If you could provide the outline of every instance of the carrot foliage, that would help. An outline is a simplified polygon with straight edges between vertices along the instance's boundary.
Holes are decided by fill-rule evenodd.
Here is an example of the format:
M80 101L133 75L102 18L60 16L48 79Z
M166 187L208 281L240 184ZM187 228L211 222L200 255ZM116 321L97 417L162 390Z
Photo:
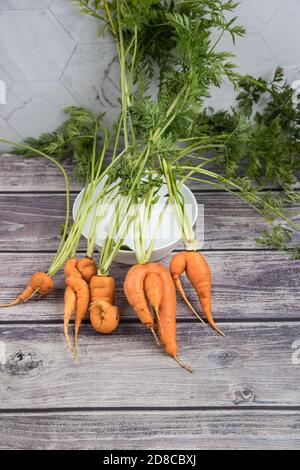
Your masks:
M286 201L292 205L299 197L294 187L299 166L299 105L295 105L293 91L285 82L281 68L277 70L271 82L238 74L234 62L234 54L221 50L221 41L224 35L230 35L234 43L246 31L238 24L234 11L238 4L233 0L109 0L75 0L76 5L85 13L99 19L99 34L112 36L115 41L118 61L120 65L120 115L106 144L105 153L110 150L113 163L116 157L122 155L116 163L112 165L107 175L110 183L118 181L120 194L116 205L113 231L105 241L102 261L106 272L112 260L111 252L116 253L127 231L121 230L116 220L134 219L135 215L130 212L132 206L143 199L149 205L155 204L157 191L167 181L170 200L186 246L195 248L195 238L191 224L185 212L180 189L182 183L189 179L224 190L244 200L270 223L270 231L266 231L258 241L266 247L288 249L289 242L299 227L285 208ZM89 111L76 108L66 110L71 116L55 133L47 134L36 140L27 140L30 145L61 158L68 152L73 155L76 175L82 177L87 173L91 177L90 155L99 156L95 150L94 118ZM237 108L217 113L204 107L212 86L220 87L226 77L238 91ZM282 190L279 195L259 191L260 186L267 183ZM149 250L144 247L140 252L142 259L149 257ZM293 249L293 256L299 256L299 248ZM117 242L112 241L116 233L120 233ZM142 226L134 221L139 233Z

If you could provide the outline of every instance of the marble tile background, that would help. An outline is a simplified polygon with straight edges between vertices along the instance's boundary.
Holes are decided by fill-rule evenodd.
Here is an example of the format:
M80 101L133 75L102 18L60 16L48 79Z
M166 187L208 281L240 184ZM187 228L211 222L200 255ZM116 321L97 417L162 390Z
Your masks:
M0 136L19 141L28 136L38 136L41 132L54 130L63 119L62 107L73 105L84 105L96 111L106 111L106 119L108 123L112 122L118 111L116 100L118 93L118 68L114 57L115 53L113 43L107 38L99 40L97 36L98 26L97 21L80 13L70 0L0 0L0 80L6 84L6 104L0 104ZM284 67L289 80L300 79L300 0L242 0L237 12L240 18L240 24L246 25L247 33L245 38L238 40L235 50L237 63L241 72L270 77L278 64ZM225 83L222 89L212 90L211 104L217 108L229 107L234 101L234 93L230 85ZM234 49L229 39L225 37L221 47Z

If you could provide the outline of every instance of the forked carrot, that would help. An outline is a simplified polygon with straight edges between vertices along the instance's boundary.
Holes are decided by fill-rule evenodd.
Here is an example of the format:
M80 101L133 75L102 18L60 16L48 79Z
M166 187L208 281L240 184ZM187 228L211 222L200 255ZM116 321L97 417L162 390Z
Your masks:
M223 332L218 328L213 318L211 303L211 274L210 269L204 257L200 252L192 251L185 251L174 255L170 263L170 271L176 286L181 295L194 314L199 318L199 316L188 300L181 283L180 276L184 271L195 290L198 296L203 312L212 328L222 336L225 336Z
M65 276L66 278L70 276L80 277L81 278L82 276L77 266L78 262L78 260L76 257L72 257L65 262L64 269Z
M178 358L178 347L176 337L176 296L175 287L170 274L165 267L157 263L148 263L146 264L138 264L130 268L126 276L124 287L125 294L128 301L133 307L141 321L153 331L154 322L147 301L145 293L145 283L146 277L150 274L155 274L156 276L151 276L147 283L148 298L156 299L155 303L158 301L157 292L154 293L154 287L156 291L156 286L149 286L152 277L152 282L157 280L158 275L162 289L162 295L158 311L159 313L157 321L160 341L164 347L166 353L172 356L180 366L191 372L191 369L184 365Z
M42 296L48 295L54 288L54 283L51 277L47 273L41 272L35 272L30 278L29 282L27 286L21 294L19 294L15 300L7 304L0 305L0 308L4 308L13 306L19 304L28 300L36 293Z
M160 345L154 329L154 319L148 305L144 290L144 283L146 276L152 271L148 268L150 264L137 264L132 266L127 273L124 284L124 289L125 295L129 303L134 309L142 323L149 328L152 333L157 344Z
M75 349L77 349L78 343L78 336L81 323L84 318L86 313L88 309L90 297L89 292L89 286L85 280L76 276L70 276L66 278L66 285L72 288L76 295L75 321Z
M93 327L98 333L108 334L113 332L118 327L119 321L119 309L114 305L115 289L115 283L113 278L109 276L93 276L90 282L90 294L91 298L90 313L90 320Z

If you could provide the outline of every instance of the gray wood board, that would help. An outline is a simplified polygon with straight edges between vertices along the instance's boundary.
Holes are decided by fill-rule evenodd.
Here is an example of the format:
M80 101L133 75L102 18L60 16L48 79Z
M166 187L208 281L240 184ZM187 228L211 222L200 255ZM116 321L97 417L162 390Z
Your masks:
M221 410L211 411L116 411L111 411L33 414L29 413L23 414L0 415L0 449L67 450L77 449L90 450L106 450L106 456L111 455L107 450L123 450L153 449L166 450L177 449L190 450L199 449L252 450L256 449L269 450L297 450L300 446L300 413L288 411L248 411L244 410L232 411Z
M30 157L16 156L8 154L0 155L0 191L11 192L39 191L43 192L56 191L65 191L65 183L63 175L57 167L44 159L43 157ZM74 179L72 166L69 161L64 161L63 165L67 172L70 178L70 190L78 190L79 186Z
M59 169L54 165L47 161L42 157L32 157L16 156L8 154L0 155L0 191L12 192L41 191L39 192L58 191L65 191L65 186L64 179ZM76 182L73 173L73 167L68 159L62 162L70 178L70 189L73 191L79 189L81 185ZM202 183L188 179L187 185L192 189L202 189L215 191L215 187L209 184ZM206 168L216 172L220 171L219 167L212 163ZM300 187L299 182L296 187Z
M300 406L300 365L294 364L299 356L293 347L295 341L299 341L300 322L273 323L219 324L226 334L224 339L211 330L197 323L179 324L177 332L181 359L194 369L193 375L179 367L175 361L157 348L151 334L140 324L122 324L114 334L107 336L97 334L90 325L83 325L80 336L80 360L74 363L67 349L61 325L0 325L0 338L6 348L6 354L0 369L0 400L3 409L23 409L119 407L175 407L268 406Z
M218 252L207 252L205 256L211 267L213 283L212 294L214 315L216 319L247 319L263 318L268 319L289 318L293 319L300 318L300 291L299 287L300 269L300 261L292 261L285 255L275 252L247 252L222 251ZM37 270L47 270L52 256L48 254L22 254L8 253L0 255L0 303L5 303L13 299L23 290L31 273ZM63 300L64 276L61 271L55 278L56 290L45 299L32 299L24 304L8 309L1 309L1 321L19 321L61 320L63 313ZM126 302L122 288L127 269L124 265L114 263L111 272L116 281L116 304L120 306L122 318L137 318ZM195 318L178 296L178 318L190 319ZM189 298L199 310L196 294L183 274L182 281ZM164 265L168 267L170 256L162 261Z
M63 194L28 194L18 195L6 194L0 196L0 251L8 250L25 251L39 251L43 250L54 251L58 248L60 228L65 216L65 198ZM261 234L263 228L268 227L258 213L241 200L232 195L220 193L201 193L196 195L197 202L204 205L204 221L199 217L196 226L197 238L201 243L203 231L205 239L203 249L254 249L258 248L255 238ZM300 207L296 205L293 209L292 217L295 222L300 222ZM82 239L79 249L85 249L85 244ZM300 243L300 231L296 238Z
M13 192L39 191L43 192L54 191L65 191L65 186L64 177L57 167L46 160L42 157L32 157L16 156L8 154L4 154L0 156L0 191ZM73 168L71 162L65 159L62 163L68 174L70 179L70 190L78 190L80 186L76 181L73 175ZM190 180L187 184L192 188L203 188L207 190L214 190L215 188L208 184L204 184ZM217 169L211 166L210 169L215 170Z

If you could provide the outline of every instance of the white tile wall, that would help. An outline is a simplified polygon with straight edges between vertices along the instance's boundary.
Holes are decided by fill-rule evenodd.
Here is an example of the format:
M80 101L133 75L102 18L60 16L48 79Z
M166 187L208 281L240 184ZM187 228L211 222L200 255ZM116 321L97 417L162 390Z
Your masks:
M45 131L52 131L63 119L61 108L72 104L88 106L96 111L107 111L106 121L111 123L117 114L118 107L116 101L118 94L118 67L114 57L114 48L110 40L106 38L99 40L97 35L99 26L96 20L81 14L76 8L71 0L0 0L0 80L5 82L7 90L6 104L0 104L0 136L15 140L19 140L30 135L36 136ZM247 36L239 41L235 49L237 63L241 72L270 77L277 65L285 67L289 81L300 78L300 0L242 0L237 10L241 22L247 29ZM231 86L225 83L222 90L213 90L209 103L218 108L229 107L234 102L234 93ZM222 47L233 49L231 42L225 36Z

